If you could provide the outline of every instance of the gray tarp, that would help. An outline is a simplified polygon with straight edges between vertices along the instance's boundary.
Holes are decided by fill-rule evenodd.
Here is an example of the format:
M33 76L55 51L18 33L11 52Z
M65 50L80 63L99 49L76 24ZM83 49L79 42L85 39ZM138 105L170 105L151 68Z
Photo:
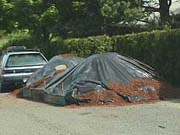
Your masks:
M130 83L133 79L146 78L152 78L154 74L154 72L146 68L150 68L144 64L133 59L122 56L116 53L107 53L105 54L99 54L93 55L89 57L81 63L73 67L62 74L58 75L52 79L44 90L44 92L48 94L48 95L57 96L61 96L65 97L67 95L72 95L72 96L77 94L84 93L94 90L104 90L108 84L113 83L117 83L126 84Z
M59 65L66 65L69 71L70 70L74 67L80 63L84 60L83 58L75 57L66 57L59 55L58 56L54 56L44 67L37 71L29 78L27 84L26 82L26 86L29 86L34 83L44 78L45 77L49 76L52 77L56 77L52 74L55 72L55 67Z
M51 77L51 78L45 86L41 88L33 88L25 87L23 90L23 96L35 100L42 101L53 104L61 105L65 105L73 103L80 103L76 96L82 93L86 93L93 90L100 91L107 89L108 84L113 83L127 84L131 82L131 81L135 79L146 78L153 78L154 74L153 69L147 65L134 59L125 57L120 55L116 53L108 53L104 54L99 54L93 55L85 59L77 58L66 58L59 56L54 57L46 66L37 72L32 76L28 82L30 84L39 80L43 79L43 77L50 76L54 71L56 66L64 64L69 68L63 72ZM129 100L142 100L142 98L135 95L127 96L121 95Z

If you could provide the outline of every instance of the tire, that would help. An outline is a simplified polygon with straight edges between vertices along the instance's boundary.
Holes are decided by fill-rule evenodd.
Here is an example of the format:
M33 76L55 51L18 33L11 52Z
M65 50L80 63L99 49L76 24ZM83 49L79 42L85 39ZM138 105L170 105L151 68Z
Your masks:
M3 81L0 81L0 93L7 93L9 89L1 82Z
M0 80L0 93L2 93L2 85Z

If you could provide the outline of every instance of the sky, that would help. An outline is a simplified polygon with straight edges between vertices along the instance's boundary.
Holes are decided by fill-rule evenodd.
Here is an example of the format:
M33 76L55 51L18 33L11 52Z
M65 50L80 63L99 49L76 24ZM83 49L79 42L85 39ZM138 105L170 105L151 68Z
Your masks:
M173 14L180 14L180 0L172 0L172 4L170 8L170 13Z

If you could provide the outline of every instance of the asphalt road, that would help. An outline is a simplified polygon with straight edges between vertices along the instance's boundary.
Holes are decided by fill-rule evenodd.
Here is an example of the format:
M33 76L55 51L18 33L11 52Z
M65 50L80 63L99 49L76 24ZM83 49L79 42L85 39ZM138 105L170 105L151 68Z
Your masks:
M10 96L4 95L0 95L0 135L180 135L180 100L163 101L153 104L134 105L130 106L120 107L89 107L77 108L57 107L35 102L29 101L22 99L17 99Z

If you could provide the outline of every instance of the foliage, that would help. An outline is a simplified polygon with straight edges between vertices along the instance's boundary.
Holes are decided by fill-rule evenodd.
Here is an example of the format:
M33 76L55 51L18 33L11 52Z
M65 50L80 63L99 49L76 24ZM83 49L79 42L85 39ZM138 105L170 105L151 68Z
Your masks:
M48 46L44 46L44 42L40 39L33 36L26 30L20 30L22 31L17 31L0 38L0 52L3 53L1 52L7 48L7 47L12 46L26 46L28 48L40 49L46 56L48 58L54 57L53 56L64 52L61 51L65 51L59 46L65 44L62 42L64 42L62 38L58 37L54 38L49 44Z
M153 2L156 0L0 0L0 31L3 30L7 37L1 35L0 46L5 44L5 47L11 45L25 45L31 48L40 48L47 56L49 58L56 54L63 53L76 53L81 56L87 56L96 53L102 53L108 51L115 51L132 56L154 66L155 68L160 69L160 72L166 79L171 81L180 79L177 75L179 72L180 66L179 61L179 47L178 43L180 38L179 30L156 31L148 33L135 34L122 36L121 35L123 34L144 31L150 29L143 26L137 26L138 20L148 21L149 14L157 9L148 6L147 2ZM179 28L179 17L175 15L169 24L169 8L171 4L171 0L159 0L158 12L161 12L161 22L164 26L159 28L161 29L166 27L175 28ZM151 25L152 29L154 29L156 25ZM114 37L106 36L107 34ZM113 35L120 35L120 36L113 36ZM103 36L97 36L99 35L105 35Z
M143 17L143 13L140 0L130 1L132 0L121 0L123 1L115 0L70 0L66 1L62 0L51 0L53 1L47 0L0 0L0 9L2 14L0 16L0 21L3 21L0 25L0 29L4 29L10 31L21 29L27 29L34 35L35 33L37 37L42 39L47 45L53 36L59 35L65 38L78 37L84 37L96 35L100 35L108 33L108 28L113 26L114 27L118 27L114 24L125 23L130 23L135 22Z
M0 36L0 53L1 51L1 50L5 49L10 43L10 42L14 42L15 43L10 45L18 45L16 44L19 40L20 41L24 39L29 39L30 37L30 33L29 35L27 30L22 30L24 31L17 31L10 34L4 34L4 33L3 31L3 36Z
M133 23L137 21L138 20L143 18L143 14L141 6L141 2L138 0L133 1L133 2L129 0L120 0L122 1L116 0L100 0L101 10L102 16L103 16L107 19L112 19L112 22L110 23L117 23L122 22L126 23L126 22L130 23L133 22Z
M1 30L6 29L8 31L12 31L10 30L15 29L16 25L15 21L13 19L13 14L12 14L13 12L12 11L14 7L15 6L11 3L8 3L7 0L0 0L0 28Z
M151 13L156 11L161 13L161 25L164 25L164 27L170 27L178 24L178 22L172 23L170 20L169 10L172 0L121 0L0 0L0 30L6 30L8 33L16 30L29 29L30 34L34 35L44 41L44 45L49 45L50 40L58 35L64 38L69 38L94 36L106 34L107 35L112 35L128 33L137 32L136 28L133 28L141 21L148 23L156 21L152 20L150 22L148 18ZM127 26L131 27L131 31L127 30ZM153 28L156 29L156 27Z
M10 39L8 43L7 42L1 50L8 46L13 45L24 45L31 48L40 48L48 58L58 54L71 53L86 57L93 54L98 53L110 52L112 51L117 52L121 54L130 56L146 63L154 67L159 71L160 75L164 77L167 80L176 84L179 84L180 76L179 77L180 71L180 44L179 46L180 40L180 29L170 30L159 31L145 32L137 34L133 34L116 36L111 37L104 35L105 36L100 36L84 38L75 38L63 40L61 37L57 36L52 39L48 46L43 46L44 42L43 41L33 37L34 36L29 35L27 31L20 31L9 35L8 38Z
M65 49L66 53L70 53L77 54L80 56L86 56L98 53L102 53L107 52L112 50L112 44L113 44L110 37L106 36L99 36L97 37L90 37L81 39L79 38L75 39L71 39L65 40Z

